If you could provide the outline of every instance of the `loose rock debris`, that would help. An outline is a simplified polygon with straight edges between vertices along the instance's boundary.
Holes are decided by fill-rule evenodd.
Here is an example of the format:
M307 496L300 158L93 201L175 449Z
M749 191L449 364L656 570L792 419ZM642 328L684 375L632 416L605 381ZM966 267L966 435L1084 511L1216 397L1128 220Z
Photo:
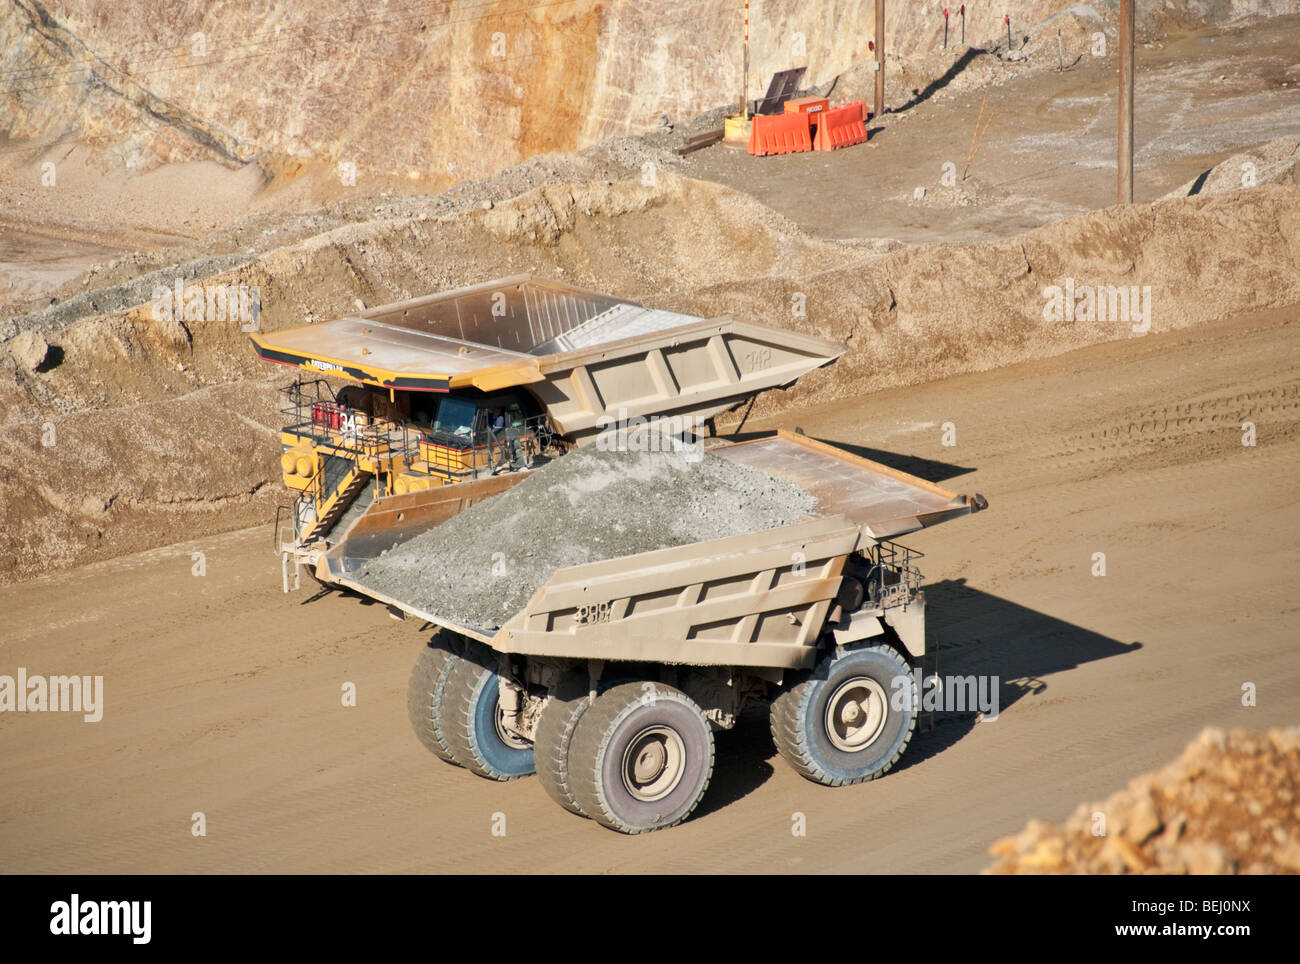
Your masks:
M1031 821L1019 835L998 841L989 850L998 860L987 872L997 874L1067 873L1246 874L1300 874L1300 726L1261 733L1239 730L1205 729L1178 759L1157 774L1141 776L1103 803L1081 805L1061 828Z
M557 569L634 554L790 525L813 513L818 501L798 486L705 452L695 461L683 452L629 452L586 449L555 460L507 491L475 505L430 530L388 550L354 575L354 581L459 625L483 631L494 629L516 614Z

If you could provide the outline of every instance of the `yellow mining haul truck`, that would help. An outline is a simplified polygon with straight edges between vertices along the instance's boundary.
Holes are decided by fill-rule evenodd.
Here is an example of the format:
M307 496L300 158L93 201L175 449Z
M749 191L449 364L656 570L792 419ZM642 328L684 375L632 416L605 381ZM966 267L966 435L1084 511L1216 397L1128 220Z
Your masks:
M893 539L983 509L985 499L961 495L796 433L709 446L713 455L801 488L816 507L794 523L553 570L519 611L495 625L470 625L376 581L374 567L479 502L496 498L534 475L534 468L628 419L656 416L707 418L840 356L839 343L726 319L696 319L529 277L518 277L367 312L358 317L254 337L260 356L352 382L338 391L321 379L292 386L283 444L285 482L301 493L277 541L287 562L310 562L322 583L348 588L440 628L418 658L408 689L408 712L418 738L438 757L489 779L512 780L533 772L558 805L619 832L636 833L669 827L688 817L706 792L714 764L714 730L730 728L751 701L767 701L775 746L801 776L833 787L877 778L892 768L907 748L920 714L917 677L928 657L918 556Z
M250 336L258 356L317 375L286 389L281 464L285 485L298 494L283 525L277 518L277 549L282 553L286 591L303 563L315 568L322 551L339 540L376 498L407 495L529 468L592 441L604 428L662 418L671 433L680 434L770 388L791 384L805 372L837 359L845 349L839 342L726 318L706 319L658 309L565 284L522 275L364 311L335 321Z

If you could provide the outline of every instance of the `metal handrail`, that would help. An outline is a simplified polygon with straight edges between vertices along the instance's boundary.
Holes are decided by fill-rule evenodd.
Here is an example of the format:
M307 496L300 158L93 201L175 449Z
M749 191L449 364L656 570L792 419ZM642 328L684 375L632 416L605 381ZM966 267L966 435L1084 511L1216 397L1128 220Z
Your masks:
M273 537L275 551L279 553L285 551L284 532L286 528L290 530L290 540L289 545L297 545L300 537L299 517L296 504L285 505L281 504L276 506ZM282 512L288 512L292 524L288 526L281 526L281 516Z
M883 539L867 549L867 556L871 564L864 583L875 608L884 609L901 606L905 609L915 598L921 588L923 575L913 561L924 557L923 553Z
M520 424L511 426L500 432L495 432L485 425L472 428L472 434L445 440L425 432L420 432L420 441L430 443L430 450L421 453L432 469L448 476L465 476L478 477L484 474L492 474L513 460L508 449L512 441L520 447L520 454L526 464L553 447L558 436L547 413L524 418ZM507 433L518 432L518 438L511 440Z
M363 412L348 408L338 403L322 402L310 402L311 414L291 408L281 410L282 414L294 418L293 422L281 429L286 433L311 439L314 445L331 448L337 454L346 454L356 459L364 457L394 457L409 458L418 455L417 433L408 422L372 417Z

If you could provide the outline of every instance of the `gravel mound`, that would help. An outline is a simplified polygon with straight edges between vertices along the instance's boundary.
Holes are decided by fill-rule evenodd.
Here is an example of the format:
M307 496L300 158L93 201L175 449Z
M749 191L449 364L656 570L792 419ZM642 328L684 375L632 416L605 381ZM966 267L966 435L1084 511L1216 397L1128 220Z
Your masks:
M1102 804L1081 805L1061 828L1031 821L1019 835L998 841L989 850L998 860L987 872L998 874L1068 873L1247 874L1300 873L1300 726L1261 733L1239 730L1206 729L1176 761L1157 774L1140 777ZM1096 835L1099 814L1105 817L1105 835Z
M363 585L461 625L483 631L495 629L520 610L537 589L559 568L773 528L797 522L815 509L816 499L795 485L707 453L694 462L679 452L596 451L588 448L551 462L506 492L475 505L446 522L380 555L352 578Z
M1300 184L1300 136L1292 135L1268 142L1246 151L1231 156L1175 190L1163 196L1160 200L1199 195L1220 194L1266 184Z

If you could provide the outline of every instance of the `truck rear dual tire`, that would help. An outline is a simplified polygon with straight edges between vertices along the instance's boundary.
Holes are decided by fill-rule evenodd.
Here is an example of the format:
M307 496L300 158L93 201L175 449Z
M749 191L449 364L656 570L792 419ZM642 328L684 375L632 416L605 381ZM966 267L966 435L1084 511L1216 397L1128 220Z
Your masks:
M553 689L540 715L535 733L534 754L538 779L548 796L566 810L581 816L586 816L574 797L570 783L569 760L573 737L578 724L591 704L588 687L581 678L565 679Z
M497 781L510 781L535 772L533 744L505 728L499 697L499 676L495 669L482 665L471 658L461 658L452 664L446 678L443 694L443 731L453 760L477 775Z
M713 772L715 752L712 730L699 706L681 691L660 683L634 682L615 686L600 694L577 722L568 757L570 791L581 812L610 829L631 835L675 826L691 814L705 794Z
M421 743L443 761L457 766L447 741L443 723L445 685L452 666L461 658L452 651L450 640L439 634L423 648L418 657L408 685L408 715L414 731Z
M909 664L893 647L880 644L836 651L824 658L807 678L784 690L772 703L770 715L771 734L779 753L806 779L832 787L873 780L889 771L903 754L917 725L918 695Z

